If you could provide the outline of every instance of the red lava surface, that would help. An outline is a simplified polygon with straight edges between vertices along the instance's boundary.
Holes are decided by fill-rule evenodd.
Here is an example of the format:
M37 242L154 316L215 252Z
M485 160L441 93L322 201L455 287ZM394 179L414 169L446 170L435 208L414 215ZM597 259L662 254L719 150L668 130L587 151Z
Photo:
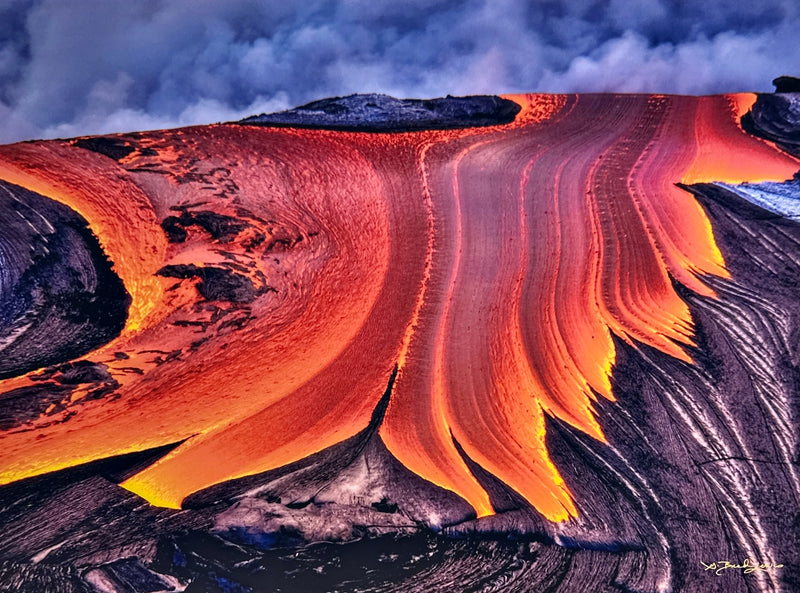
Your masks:
M612 333L631 344L645 344L689 363L693 332L690 310L674 290L670 276L696 293L714 297L703 276L728 276L704 210L677 182L784 180L795 174L799 164L765 142L745 135L736 123L755 98L751 95L696 97L627 95L507 96L524 107L514 123L490 128L381 134L218 125L118 136L138 148L119 162L60 140L0 146L0 177L71 206L88 221L133 299L124 333L84 359L105 363L120 385L112 397L86 402L76 389L67 408L1 434L0 484L97 459L184 440L174 451L122 484L154 504L177 508L188 494L223 481L279 467L335 444L365 428L396 364L400 370L379 435L392 453L411 471L464 497L481 517L493 513L489 499L456 447L523 496L547 518L558 522L576 514L575 503L545 447L545 413L603 440L602 421L592 407L597 398L614 399L610 381L615 355ZM218 267L251 283L254 297L237 301L201 297L198 279L156 275L165 266ZM211 212L235 223L224 237L215 239L202 225L188 223L186 240L170 243L161 222L182 212ZM34 373L0 382L0 393L29 384Z

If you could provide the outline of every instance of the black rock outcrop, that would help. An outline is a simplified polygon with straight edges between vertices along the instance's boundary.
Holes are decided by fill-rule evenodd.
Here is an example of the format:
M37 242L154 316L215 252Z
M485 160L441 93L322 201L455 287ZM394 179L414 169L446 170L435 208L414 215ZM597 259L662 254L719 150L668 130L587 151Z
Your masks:
M85 220L67 206L13 184L0 181L0 380L45 366L76 358L106 343L119 334L125 324L130 297Z
M286 111L249 117L237 123L248 125L315 128L371 132L393 132L490 126L511 123L520 111L520 106L515 102L496 96L446 97L426 100L410 99L400 99L380 94L356 94L347 96L323 99Z
M773 84L776 88L775 93L789 93L800 92L800 78L789 76L781 76L773 79Z
M796 157L800 157L800 94L785 92L781 94L759 94L756 101L750 111L743 116L741 122L743 129L752 134L774 142L780 147Z

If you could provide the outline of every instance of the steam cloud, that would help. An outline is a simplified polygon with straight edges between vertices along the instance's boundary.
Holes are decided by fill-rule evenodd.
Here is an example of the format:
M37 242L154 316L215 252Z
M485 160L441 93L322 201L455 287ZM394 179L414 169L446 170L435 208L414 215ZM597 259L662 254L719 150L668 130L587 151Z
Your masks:
M442 0L225 0L142 0L135 2L93 0L0 0L0 143L35 137L59 137L225 121L261 112L279 110L324 97L360 92L381 92L400 97L427 97L483 93L597 91L701 94L741 91L770 91L774 76L800 72L800 12L794 0L772 0L684 2L680 0L582 0L578 1L470 0L461 3Z

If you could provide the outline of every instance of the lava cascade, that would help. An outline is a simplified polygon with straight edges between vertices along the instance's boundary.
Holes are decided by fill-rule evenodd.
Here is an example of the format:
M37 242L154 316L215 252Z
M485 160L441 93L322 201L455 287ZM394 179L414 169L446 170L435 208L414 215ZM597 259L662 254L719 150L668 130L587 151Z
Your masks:
M1 435L0 484L104 457L184 441L174 451L122 484L154 504L178 508L187 495L219 482L283 466L350 437L366 426L396 364L399 371L379 434L391 452L411 471L464 497L481 517L494 512L488 495L465 462L461 452L518 492L546 517L557 522L577 514L576 503L544 446L546 413L602 441L605 437L592 403L600 397L613 400L614 335L632 345L652 347L690 364L694 337L690 310L674 289L673 280L702 295L714 297L703 278L728 275L703 208L675 182L783 180L794 175L798 162L741 131L737 119L752 102L752 95L697 97L622 95L514 95L522 110L513 124L483 128L378 134L306 129L274 129L227 124L116 136L130 151L115 160L66 140L0 146L0 178L69 205L88 221L133 300L123 334L84 358L105 366L119 384L114 394L91 402L77 389L62 407ZM33 384L39 371L2 381L1 392Z

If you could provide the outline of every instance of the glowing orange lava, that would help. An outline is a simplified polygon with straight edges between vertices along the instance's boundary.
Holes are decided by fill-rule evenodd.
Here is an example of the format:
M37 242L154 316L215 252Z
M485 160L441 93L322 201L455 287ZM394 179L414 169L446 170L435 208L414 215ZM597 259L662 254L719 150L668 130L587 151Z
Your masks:
M736 121L751 96L683 97L626 95L508 96L523 107L514 124L466 130L376 134L216 125L119 137L137 149L119 162L60 140L0 147L0 177L67 204L88 220L134 300L123 335L85 358L106 364L121 386L113 398L89 402L76 401L59 416L48 416L1 434L0 484L99 458L185 440L179 448L122 484L154 504L178 508L186 495L219 482L283 466L350 437L366 427L396 363L400 370L379 435L391 452L413 472L464 497L481 517L494 512L488 495L456 448L522 495L546 517L556 522L577 514L576 504L545 447L545 413L600 439L605 439L592 403L599 397L613 400L610 378L616 355L611 333L632 344L645 344L689 363L693 332L691 313L674 289L670 276L697 293L714 296L702 278L728 275L704 210L675 182L780 180L792 177L799 163L741 131ZM245 302L207 301L198 294L198 280L156 276L164 265L220 266L249 280L258 296ZM207 212L238 222L232 237L214 239L201 225L187 223L186 240L169 244L160 223L178 212ZM0 392L31 383L24 377L0 382Z

